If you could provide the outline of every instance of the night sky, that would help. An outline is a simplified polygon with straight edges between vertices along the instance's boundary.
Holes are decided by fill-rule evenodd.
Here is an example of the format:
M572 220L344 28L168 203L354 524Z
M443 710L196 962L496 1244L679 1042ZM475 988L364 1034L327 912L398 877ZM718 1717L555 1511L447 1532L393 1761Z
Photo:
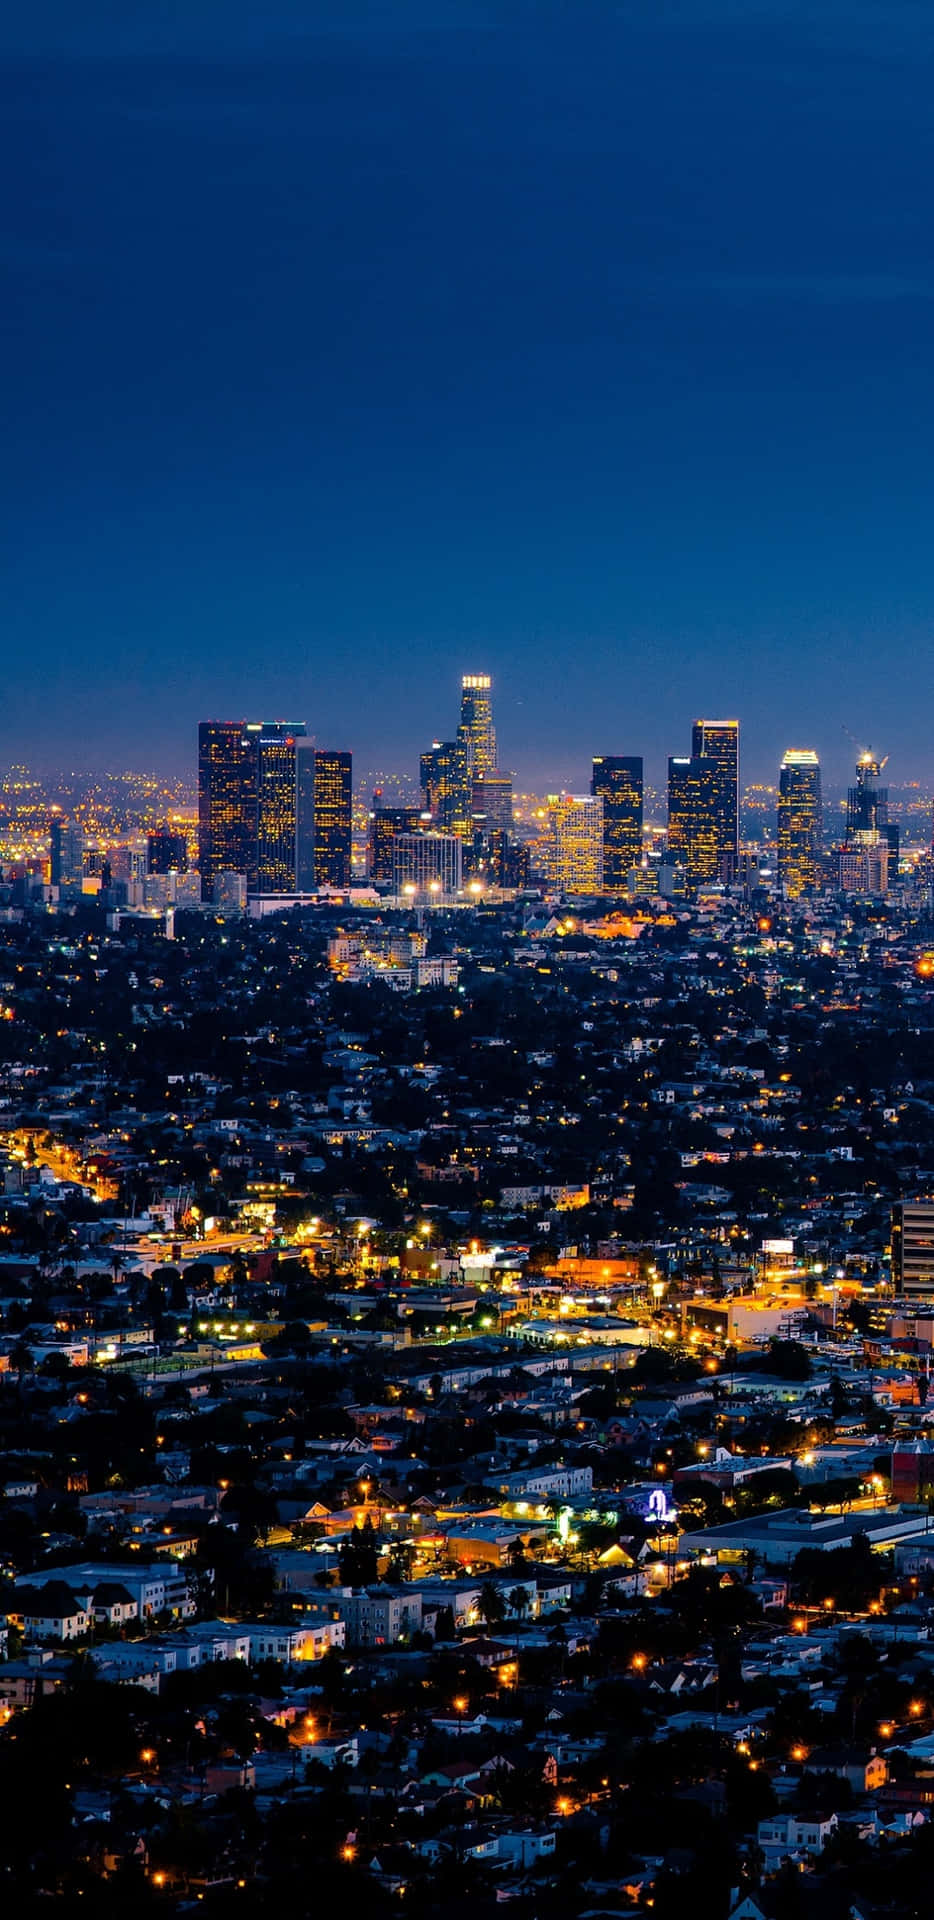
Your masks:
M666 752L687 752L694 713L740 715L747 775L770 778L786 745L817 745L832 779L853 759L842 725L891 756L890 779L931 778L934 435L934 17L928 0L566 0L369 0L183 0L43 0L0 25L3 652L0 761L192 770L199 717L304 717L323 743L354 748L360 767L411 767L421 745L455 727L460 672L493 672L501 761L532 781L581 786L593 752L644 752L656 777Z

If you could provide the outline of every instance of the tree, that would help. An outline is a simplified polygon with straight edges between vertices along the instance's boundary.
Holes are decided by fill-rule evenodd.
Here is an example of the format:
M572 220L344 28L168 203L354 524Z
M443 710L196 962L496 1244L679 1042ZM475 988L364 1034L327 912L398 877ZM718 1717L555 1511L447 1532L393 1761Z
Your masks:
M451 1606L442 1606L438 1611L435 1621L435 1641L453 1641L456 1637L454 1612Z
M509 1606L512 1613L520 1622L529 1606L529 1595L526 1587L518 1585L508 1595Z
M478 1600L478 1611L486 1626L488 1631L503 1620L505 1613L504 1603L500 1591L492 1581L486 1581L481 1588Z
M368 1516L362 1527L355 1526L348 1538L342 1543L339 1556L339 1570L342 1584L354 1586L364 1586L374 1583L377 1578L377 1553L376 1536L371 1521Z
M811 1371L810 1357L802 1344L798 1341L773 1338L769 1340L766 1364L768 1371L783 1379L790 1381L802 1381L810 1377Z

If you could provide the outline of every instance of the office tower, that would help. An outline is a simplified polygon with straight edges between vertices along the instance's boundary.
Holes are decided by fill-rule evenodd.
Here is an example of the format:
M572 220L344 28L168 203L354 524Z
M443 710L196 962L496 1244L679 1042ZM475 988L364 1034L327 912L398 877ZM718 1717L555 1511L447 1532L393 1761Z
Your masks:
M488 837L487 848L487 874L492 885L506 889L516 889L528 886L530 879L531 861L528 845L517 840L504 829L495 828Z
M472 821L473 785L468 747L461 739L451 742L435 742L430 750L423 754L420 761L420 777L426 808L436 826L445 831L454 832L465 838L471 833Z
M199 724L199 861L202 901L214 902L216 877L224 872L247 876L254 862L256 835L256 758L254 738L242 721L224 722L207 721Z
M54 886L71 886L80 888L83 882L85 865L85 844L83 834L79 828L58 811L51 813L49 825L50 839L50 884Z
M296 891L307 893L314 892L316 887L315 870L315 764L316 748L313 740L300 735L296 740L296 844L295 855L296 875L295 879Z
M780 884L788 897L795 898L809 890L817 890L821 884L822 862L822 810L820 766L817 754L812 750L788 749L781 762L777 815L778 873Z
M881 837L888 846L887 876L889 880L897 876L900 850L898 823L889 820L888 789L877 785L887 761L888 755L880 763L869 750L862 752L856 766L856 784L848 789L845 843L847 847L875 845Z
M871 897L884 895L889 889L889 848L887 840L880 834L866 834L855 837L852 844L841 847L837 853L837 884L842 892Z
M715 874L727 883L733 880L737 871L739 846L739 722L735 720L695 720L692 730L692 758L709 763L703 778L710 783L717 852Z
M472 794L472 809L474 825L478 826L485 839L496 830L511 832L513 824L513 783L511 774L492 769L474 776Z
M475 778L494 771L497 765L496 736L492 715L491 678L485 674L470 674L462 676L462 692L458 738L468 749L470 770Z
M418 807L401 807L387 808L375 803L368 818L367 869L368 879L375 885L391 885L393 872L393 846L395 838L401 833L412 834L422 831L428 824ZM379 797L374 793L374 804Z
M621 892L626 890L629 872L642 864L643 800L643 762L641 757L601 756L594 758L590 793L603 801L603 885L606 892Z
M167 824L149 835L147 842L147 871L149 875L166 875L173 871L183 873L188 870L188 847L186 834L174 830Z
M603 891L603 803L601 798L588 795L561 794L548 796L544 859L546 883L551 890L572 894L596 894Z
M392 890L394 895L429 901L454 898L461 891L463 844L458 834L429 831L396 834L392 843Z
M352 875L352 754L347 751L316 749L314 756L314 870L316 887L349 888Z
M249 892L259 894L293 893L297 885L298 767L297 741L306 734L304 723L264 722L247 727L255 745L256 817L255 850L247 871Z
M720 878L720 788L718 762L704 757L674 757L668 761L668 815L667 850L669 863L683 868L688 884L695 887Z
M896 1295L934 1300L934 1201L903 1201L892 1206L891 1217L892 1281Z

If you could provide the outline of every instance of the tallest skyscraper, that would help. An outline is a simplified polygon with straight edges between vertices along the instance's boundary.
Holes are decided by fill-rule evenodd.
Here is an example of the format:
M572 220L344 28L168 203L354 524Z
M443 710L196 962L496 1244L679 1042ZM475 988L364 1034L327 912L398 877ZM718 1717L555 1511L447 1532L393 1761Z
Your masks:
M463 676L458 740L467 747L470 769L474 779L494 772L497 767L496 736L492 713L491 678L488 674L468 674Z

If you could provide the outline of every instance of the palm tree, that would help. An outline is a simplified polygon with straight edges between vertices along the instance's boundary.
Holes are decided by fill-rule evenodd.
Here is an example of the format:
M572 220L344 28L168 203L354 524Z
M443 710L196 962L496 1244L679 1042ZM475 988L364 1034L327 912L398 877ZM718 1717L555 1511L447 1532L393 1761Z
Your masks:
M520 1622L529 1606L529 1595L526 1587L517 1585L508 1595L510 1609Z
M477 1609L488 1631L504 1618L505 1608L499 1589L491 1580L482 1585L478 1598Z

